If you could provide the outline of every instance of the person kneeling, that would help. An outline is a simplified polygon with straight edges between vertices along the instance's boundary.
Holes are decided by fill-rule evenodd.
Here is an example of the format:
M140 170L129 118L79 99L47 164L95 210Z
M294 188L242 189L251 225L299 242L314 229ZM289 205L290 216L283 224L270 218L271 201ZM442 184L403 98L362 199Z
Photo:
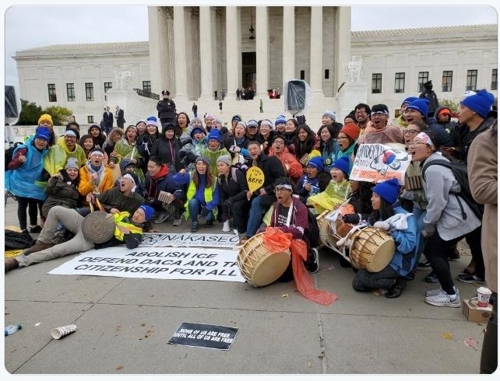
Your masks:
M418 233L417 224L414 216L405 211L402 207L392 205L397 201L399 193L399 184L397 179L391 179L378 184L373 188L373 192L371 200L374 212L368 221L376 228L387 231L395 241L396 250L390 262L385 268L378 272L373 273L363 269L359 270L355 275L352 285L356 291L367 291L377 289L381 289L386 290L385 297L390 298L396 298L400 296L406 284L405 278L414 266L416 259L416 250Z
M292 196L293 185L289 178L283 177L276 180L274 185L277 202L273 204L264 217L264 221L258 232L264 232L266 227L276 227L285 233L291 233L294 239L301 239L305 241L308 249L308 254L307 259L304 263L307 270L311 273L316 273L319 269L319 254L317 248L310 248L308 212L307 207L301 202L299 198ZM277 281L287 282L293 279L292 261L282 276Z

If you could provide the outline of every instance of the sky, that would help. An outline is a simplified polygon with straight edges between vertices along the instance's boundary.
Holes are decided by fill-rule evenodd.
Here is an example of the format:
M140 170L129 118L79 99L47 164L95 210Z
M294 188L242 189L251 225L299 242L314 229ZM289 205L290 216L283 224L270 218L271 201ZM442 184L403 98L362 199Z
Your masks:
M105 1L98 2L90 0L86 4L98 3L95 5L81 5L69 6L52 2L48 5L27 5L25 1L3 1L2 8L4 15L2 28L4 32L2 61L5 69L4 84L18 86L16 64L12 57L16 52L32 48L57 44L68 44L102 42L148 41L148 14L146 6L133 6L138 2L124 0L119 2ZM472 5L462 4L457 0L451 5L444 4L411 6L399 5L356 5L351 8L351 27L352 31L367 30L395 29L442 26L483 24L492 24L498 22L497 10L487 5ZM260 4L260 0L253 0L252 5ZM155 1L148 1L148 5L154 5ZM317 1L313 4L322 5L322 1ZM348 4L356 3L350 0ZM286 3L292 6L292 1ZM109 5L97 5L104 3ZM203 4L199 1L194 3ZM227 5L232 5L230 1Z

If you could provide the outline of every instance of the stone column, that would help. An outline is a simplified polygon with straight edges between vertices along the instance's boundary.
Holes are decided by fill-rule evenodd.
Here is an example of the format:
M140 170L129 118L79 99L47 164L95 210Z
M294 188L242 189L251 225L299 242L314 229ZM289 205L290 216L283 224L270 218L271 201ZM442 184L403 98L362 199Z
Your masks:
M334 94L337 93L337 90L341 84L345 81L345 72L347 65L351 58L351 12L350 7L343 7L335 7L335 15L336 13L335 21L336 25L335 26L334 38L336 42L334 50L334 56L335 60L334 64L334 68L336 68L334 87Z
M323 95L322 83L323 73L323 8L320 6L313 6L311 9L311 13L310 50L310 85L311 89L315 95Z
M284 6L283 9L283 84L295 78L295 14L295 10L294 6Z
M212 37L211 14L211 8L206 6L200 6L200 52L201 74L201 98L209 98L213 99L213 86L212 49Z
M240 23L238 7L232 6L226 6L226 49L227 71L227 92L226 99L236 99L236 89L239 88L239 73L241 72L240 63L240 59L241 55L240 50Z
M173 75L172 71L173 61L169 62L172 56L168 53L171 48L172 42L171 40L172 36L169 32L169 28L172 30L173 16L171 7L148 7L149 34L150 38L149 44L150 64L152 92L160 95L162 90L167 89L174 91L174 85L172 81Z
M181 6L174 6L174 42L176 47L183 47L175 49L175 77L176 91L175 96L176 100L187 100L187 72L186 65L187 65L185 53L186 42L185 23L185 9Z
M256 78L257 90L256 97L266 97L269 86L269 50L268 11L268 7L263 6L255 7L256 11Z

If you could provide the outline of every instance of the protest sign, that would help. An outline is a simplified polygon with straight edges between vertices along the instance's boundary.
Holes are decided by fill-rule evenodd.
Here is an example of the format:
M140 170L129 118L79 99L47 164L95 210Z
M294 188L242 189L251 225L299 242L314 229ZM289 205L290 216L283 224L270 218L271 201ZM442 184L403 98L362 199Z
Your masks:
M400 185L404 185L405 173L411 161L411 156L404 149L392 147L388 145L376 144L361 144L357 152L355 160L349 178L352 180L372 182L375 183L385 181L395 177L398 180Z
M223 350L229 350L233 342L238 331L238 328L227 327L204 324L188 323L182 323L167 344L176 344L189 346Z
M83 253L49 272L49 274L64 275L88 275L114 277L135 278L180 279L224 281L245 282L236 263L238 252L233 250L198 248L139 248L131 250L122 246L98 250L91 250Z
M239 243L239 236L232 234L214 234L180 233L144 233L142 241L140 245L142 247L162 247L166 246L181 247L208 247L229 248L234 249Z

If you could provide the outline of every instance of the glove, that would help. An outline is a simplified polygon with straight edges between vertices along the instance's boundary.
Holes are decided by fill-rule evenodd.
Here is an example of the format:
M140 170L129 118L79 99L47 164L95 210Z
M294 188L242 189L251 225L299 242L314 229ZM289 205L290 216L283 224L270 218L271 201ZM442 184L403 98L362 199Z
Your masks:
M342 218L343 222L351 224L358 224L360 220L360 218L358 214L346 214L342 216Z
M376 228L388 231L391 227L390 224L384 221L378 221L374 223L373 227Z
M205 207L203 207L201 212L200 214L203 218L207 217L210 211Z

